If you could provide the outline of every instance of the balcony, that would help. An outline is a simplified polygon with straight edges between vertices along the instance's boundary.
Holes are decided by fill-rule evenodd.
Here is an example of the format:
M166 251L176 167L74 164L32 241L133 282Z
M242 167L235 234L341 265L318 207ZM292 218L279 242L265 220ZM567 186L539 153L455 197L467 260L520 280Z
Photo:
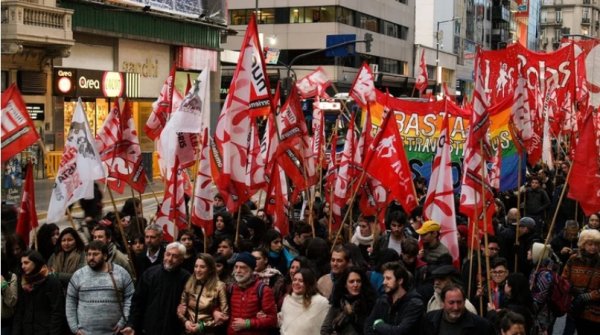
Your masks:
M591 23L591 19L589 17L586 17L582 18L581 24L584 25L590 25Z
M2 29L1 33L3 53L7 52L5 46L12 45L10 48L13 52L16 44L17 50L25 45L47 47L68 47L74 45L72 26L72 20L73 10L43 5L41 0L31 0L27 1L14 0L10 1L2 1L1 10Z

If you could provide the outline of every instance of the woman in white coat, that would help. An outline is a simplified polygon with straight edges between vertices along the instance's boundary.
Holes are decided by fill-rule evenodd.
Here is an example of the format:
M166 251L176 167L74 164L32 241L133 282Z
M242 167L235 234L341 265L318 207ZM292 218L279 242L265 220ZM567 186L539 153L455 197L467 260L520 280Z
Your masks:
M311 269L302 268L294 275L292 283L292 293L285 297L279 317L280 331L281 335L295 335L316 334L320 333L321 326L330 307L328 300L319 294L316 288L316 277Z

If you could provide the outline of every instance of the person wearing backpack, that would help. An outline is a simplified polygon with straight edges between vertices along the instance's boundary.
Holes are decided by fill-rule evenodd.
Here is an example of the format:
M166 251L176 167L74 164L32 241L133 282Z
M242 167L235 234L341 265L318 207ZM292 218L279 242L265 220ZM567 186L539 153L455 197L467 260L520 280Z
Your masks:
M590 229L581 232L578 243L579 252L568 260L561 276L572 283L571 293L573 294L573 301L571 309L569 313L574 320L578 335L597 334L600 326L600 231Z
M553 328L556 318L565 314L565 312L557 312L552 300L556 285L559 285L558 280L559 279L556 273L558 269L558 264L554 263L551 259L547 258L542 261L539 270L532 273L530 277L530 284L533 301L533 310L535 322L535 326L539 334L552 334Z

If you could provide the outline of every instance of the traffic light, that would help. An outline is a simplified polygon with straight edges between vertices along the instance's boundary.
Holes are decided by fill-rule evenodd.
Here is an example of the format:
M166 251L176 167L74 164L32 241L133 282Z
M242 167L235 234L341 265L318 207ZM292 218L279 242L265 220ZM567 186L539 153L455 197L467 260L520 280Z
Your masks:
M366 52L371 52L371 42L373 41L373 37L371 33L365 33L364 36L365 48L366 46Z

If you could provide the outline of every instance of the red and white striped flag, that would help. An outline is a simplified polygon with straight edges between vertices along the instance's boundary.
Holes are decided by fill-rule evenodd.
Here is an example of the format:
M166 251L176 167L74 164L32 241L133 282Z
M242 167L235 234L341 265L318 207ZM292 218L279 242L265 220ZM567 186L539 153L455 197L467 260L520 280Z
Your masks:
M181 169L177 158L175 158L175 163L168 172L165 187L165 193L163 201L157 214L156 224L162 227L163 235L163 239L168 242L176 241L178 230L187 228L187 219L184 195L184 185L183 170Z
M287 209L289 205L288 187L284 170L276 161L272 170L269 187L265 204L265 212L273 217L273 224L280 232L284 236L288 235L289 231L289 225L287 213Z
M145 125L144 129L148 137L153 140L156 140L159 136L167 122L169 116L173 108L173 100L175 97L176 91L174 87L176 68L173 66L170 71L169 75L163 85L159 96L152 106L152 111Z
M369 65L367 63L363 63L354 81L350 90L350 95L360 106L364 107L376 101L376 91L374 81L374 76Z
M317 96L322 96L326 95L325 90L331 85L331 81L328 77L325 71L322 67L318 67L316 70L296 82L296 87L301 97L305 99L311 98Z
M436 153L434 160L426 198L423 210L426 218L437 222L441 225L440 240L448 249L452 257L455 266L460 266L456 217L453 182L451 154L452 149L449 132L449 114L446 113L443 120Z
M193 209L191 218L191 222L195 225L203 228L205 236L210 237L213 233L213 205L214 195L213 186L214 184L211 175L210 148L209 130L207 126L203 132L202 137L199 163L195 183L195 192L193 196Z
M36 130L34 125L27 111L25 103L16 85L17 84L13 84L3 92L1 98L1 161L3 163L33 144L40 139L39 135Z
M344 146L341 159L339 165L337 177L335 180L334 191L334 199L332 208L335 225L337 227L341 224L342 216L342 211L348 201L350 194L350 184L353 179L351 165L354 158L355 149L357 145L357 141L355 131L355 119L353 114L348 124Z

